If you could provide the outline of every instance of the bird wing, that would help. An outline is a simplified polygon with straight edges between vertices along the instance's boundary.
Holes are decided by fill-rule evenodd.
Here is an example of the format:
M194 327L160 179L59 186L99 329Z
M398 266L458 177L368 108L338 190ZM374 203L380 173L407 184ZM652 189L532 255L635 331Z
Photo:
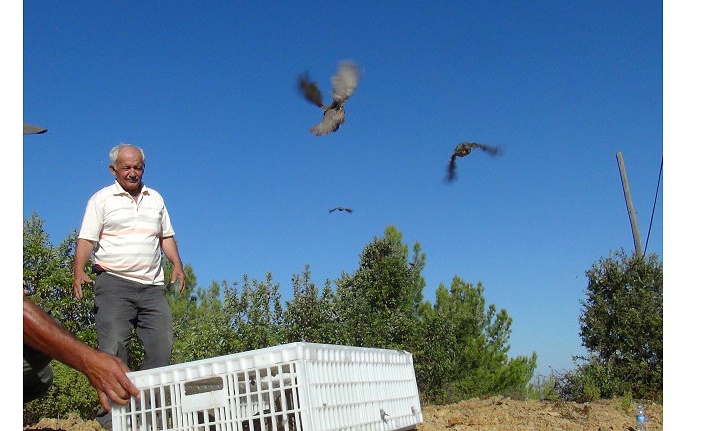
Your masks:
M447 180L452 182L455 178L455 169L456 167L455 160L457 156L455 152L451 157L449 162Z
M357 87L360 77L360 71L356 64L351 61L342 61L339 64L337 73L333 76L331 80L333 87L333 96L334 102L332 105L338 104L343 105L352 94Z
M27 123L23 123L23 135L34 134L42 134L46 132L48 130L45 128L33 125Z
M352 213L353 211L352 209L348 208L344 208L345 211L349 213Z
M468 150L465 152L464 156L468 154L472 150L476 148L488 153L493 156L497 155L501 152L501 148L496 146L491 146L483 144L477 143L468 142L464 142L457 145L456 150L457 152L461 148ZM464 157L460 155L460 153L459 156Z
M492 156L495 156L501 153L501 147L495 146L491 146L480 144L478 144L478 148Z
M327 108L322 102L322 95L320 90L315 82L311 80L307 72L303 72L299 77L298 87L303 96L309 101L319 107L323 109Z

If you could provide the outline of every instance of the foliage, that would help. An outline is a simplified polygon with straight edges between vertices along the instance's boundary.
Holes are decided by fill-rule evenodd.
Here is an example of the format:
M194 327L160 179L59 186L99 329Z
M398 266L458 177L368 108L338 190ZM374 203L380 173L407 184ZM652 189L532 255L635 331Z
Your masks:
M236 351L245 351L274 346L282 343L283 312L279 290L279 285L272 283L272 273L267 273L264 281L252 280L246 275L243 276L242 288L239 293L235 283L225 290L226 311L231 315L231 327L234 332L237 342Z
M301 275L292 276L293 292L293 298L285 303L286 307L283 316L283 341L287 343L301 341L315 343L323 343L345 345L347 340L336 309L335 296L330 280L326 280L325 285L319 297L319 290L311 281L311 272L307 264Z
M534 382L528 385L526 397L527 399L542 400L548 400L552 401L560 399L557 389L558 380L554 376L544 377L536 376Z
M422 401L426 404L445 404L448 396L450 377L455 373L457 353L453 322L433 311L429 303L425 303L420 307L424 322L421 326L419 337L412 349L414 361L415 374Z
M28 297L59 321L70 331L86 342L93 346L97 345L95 334L92 309L93 299L92 289L85 289L82 301L75 300L73 296L72 279L73 257L77 235L75 231L56 247L49 240L49 236L44 230L44 223L35 212L23 224L23 285Z
M455 276L449 292L442 284L437 291L437 299L434 307L421 300L424 281L421 275L425 260L419 244L415 244L413 261L408 263L408 247L401 242L402 235L391 225L385 231L385 238L375 238L361 253L359 267L352 276L345 274L338 281L337 297L341 319L350 337L348 344L366 346L410 350L415 358L415 373L420 391L427 402L455 402L466 398L494 393L524 392L536 366L536 353L530 358L521 357L512 359L507 357L511 320L505 310L498 311L494 305L486 307L481 283L475 288Z
M632 393L629 391L625 391L623 395L620 399L620 404L623 411L627 414L631 414L633 411L633 400Z
M174 344L171 363L180 363L226 355L232 353L238 349L238 343L236 335L231 326L230 318L221 299L221 288L215 281L206 289L195 290L195 278L189 266L187 273L187 286L183 294L172 289L167 293L174 320Z
M418 321L416 313L423 285L419 279L419 269L413 268L407 261L408 250L401 240L401 233L391 226L386 229L385 237L373 239L372 243L366 245L360 256L359 267L352 276L344 273L337 282L337 312L348 335L347 344L356 346L398 349L403 349L410 346L418 328Z
M475 287L455 275L449 291L441 284L436 293L436 303L430 312L427 308L426 319L434 317L448 323L453 338L446 345L453 348L451 364L446 366L448 374L441 376L442 380L429 382L429 386L442 386L444 397L440 399L434 398L435 402L449 403L472 397L507 392L523 393L536 367L536 352L530 357L507 358L511 321L505 309L498 311L493 303L486 308L483 293L484 289L480 281ZM443 351L436 351L446 361Z
M70 413L75 413L86 419L94 417L99 407L99 403L97 394L85 375L57 361L52 361L51 365L54 373L54 382L47 394L24 405L24 411L32 412L32 416L37 418L48 417L64 417Z
M619 393L623 384L612 374L612 368L606 365L595 356L586 359L584 364L579 365L575 370L566 372L558 379L558 383L559 393L562 399L578 402L587 402L602 398L611 398Z
M611 254L610 258L602 258L587 271L588 283L586 291L587 299L582 302L583 309L580 318L580 334L584 345L592 356L587 365L579 368L579 372L587 372L589 377L603 376L621 383L608 386L598 384L601 397L619 396L625 391L629 391L638 398L661 398L663 387L663 273L662 264L654 253L647 257L635 254L628 256L623 249Z
M83 301L76 301L73 296L72 283L72 274L73 254L77 233L74 232L56 247L49 241L49 237L44 228L44 223L35 212L23 222L23 287L28 297L51 315L78 338L93 347L97 346L92 310L93 298L92 289L85 289ZM75 412L94 415L98 405L98 399L95 391L84 375L56 361L51 361L54 372L54 383L47 395L24 405L25 410L41 416L54 417L60 413Z

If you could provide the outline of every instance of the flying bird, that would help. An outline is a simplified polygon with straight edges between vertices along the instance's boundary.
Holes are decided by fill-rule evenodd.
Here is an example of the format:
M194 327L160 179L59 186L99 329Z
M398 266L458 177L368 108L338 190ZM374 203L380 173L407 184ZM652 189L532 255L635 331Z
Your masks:
M335 211L345 211L349 213L352 213L353 211L352 209L343 207L337 207L329 210L327 211L330 213L334 212Z
M361 74L360 70L354 62L350 61L340 61L337 72L331 79L333 87L333 99L330 105L323 104L321 91L319 89L316 82L312 81L306 71L299 76L299 89L306 99L324 111L322 121L311 128L309 132L319 136L337 131L342 123L345 121L345 114L344 105L357 87Z
M457 145L450 159L448 167L448 181L453 181L455 178L455 170L456 166L455 161L456 157L464 157L471 153L472 149L479 149L493 156L497 156L501 152L501 148L499 147L490 146L478 143L466 142L462 142Z

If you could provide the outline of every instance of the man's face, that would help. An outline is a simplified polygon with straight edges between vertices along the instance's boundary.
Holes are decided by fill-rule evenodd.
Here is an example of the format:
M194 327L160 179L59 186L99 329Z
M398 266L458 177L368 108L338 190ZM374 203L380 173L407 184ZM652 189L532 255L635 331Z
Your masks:
M110 166L110 170L115 176L117 181L124 190L134 196L139 193L142 187L142 178L144 170L144 164L139 150L131 147L121 148L118 154L117 161L117 168Z

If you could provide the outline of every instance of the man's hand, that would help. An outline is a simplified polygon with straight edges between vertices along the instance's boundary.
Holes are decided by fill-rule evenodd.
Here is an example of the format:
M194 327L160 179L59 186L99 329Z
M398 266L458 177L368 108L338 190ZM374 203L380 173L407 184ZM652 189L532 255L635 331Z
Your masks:
M129 370L127 366L117 357L100 351L94 350L91 355L83 372L88 378L93 387L96 389L100 403L106 411L110 411L110 402L120 405L126 405L129 401L131 396L139 398L140 392L138 388L134 385L126 375Z
M185 288L185 275L182 269L179 271L175 268L171 276L172 280L171 279L170 284L177 288L180 293L183 293Z
M82 287L84 283L89 284L93 284L93 280L85 273L84 269L89 259L94 246L93 242L82 238L78 238L76 245L73 268L73 295L77 300L81 300L83 296L82 291Z
M83 283L89 284L93 284L94 281L82 270L78 270L74 275L73 280L73 295L77 300L81 300L83 296L82 291L82 287Z

